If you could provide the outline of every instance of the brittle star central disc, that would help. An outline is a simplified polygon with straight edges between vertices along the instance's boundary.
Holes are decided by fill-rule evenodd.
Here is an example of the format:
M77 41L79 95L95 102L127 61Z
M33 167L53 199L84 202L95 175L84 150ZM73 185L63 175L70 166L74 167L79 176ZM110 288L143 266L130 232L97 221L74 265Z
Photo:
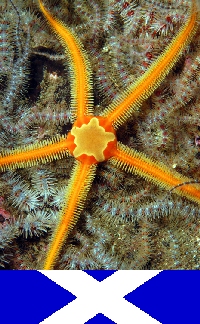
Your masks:
M116 134L114 128L109 124L105 118L98 116L85 116L80 120L78 119L74 124L71 131L68 136L68 140L70 144L69 148L72 155L78 160L85 163L97 163L102 162L106 160L112 156L117 144Z

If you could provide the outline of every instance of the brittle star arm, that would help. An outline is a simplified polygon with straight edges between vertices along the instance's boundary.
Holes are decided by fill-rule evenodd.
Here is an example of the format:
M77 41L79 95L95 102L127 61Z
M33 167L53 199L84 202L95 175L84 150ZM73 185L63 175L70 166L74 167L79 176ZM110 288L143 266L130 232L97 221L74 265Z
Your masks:
M32 166L36 165L40 163L45 163L62 158L69 155L68 145L69 145L65 136L56 136L50 140L46 140L39 143L32 144L16 148L17 149L5 150L0 153L0 171L12 170L18 168L23 168Z
M190 200L196 202L200 204L200 186L196 184L187 184L192 180L188 178L169 168L163 164L148 158L142 153L136 151L136 150L128 148L128 147L118 142L118 146L114 153L113 157L108 160L113 164L113 165L133 174L137 174L150 181L170 191L174 188L174 192L179 195L187 197Z
M69 232L77 221L83 208L87 194L92 184L93 178L94 178L97 165L95 164L85 164L75 160L75 166L72 172L72 176L66 189L63 205L58 217L59 221L54 232L44 265L44 269L52 269L62 246ZM11 150L7 150L1 153L0 160L0 171L12 170L18 168L23 168L41 163L46 163L56 159L60 159L70 154L67 148L67 141L65 137L57 136L51 140L45 141Z
M89 190L92 184L94 178L97 165L93 164L84 164L78 161L75 161L75 165L65 193L63 206L59 214L59 220L55 230L52 237L50 245L48 249L46 260L45 260L43 269L48 270L52 269L54 265L62 247L69 233L74 226L77 221L84 206L85 201Z
M151 65L145 73L125 90L107 107L102 114L102 116L107 118L110 123L112 123L113 127L116 129L124 123L132 114L135 111L139 108L144 100L146 100L161 83L172 68L175 64L179 58L183 50L188 44L190 42L196 31L198 26L198 12L197 7L196 0L192 0L192 2L188 18L184 25L181 27L178 33L162 53Z
M93 102L92 79L92 72L89 60L85 51L82 45L74 31L64 25L64 23L53 17L45 8L40 0L38 0L40 8L47 20L52 29L59 39L65 49L66 53L69 58L70 72L71 96L71 118L73 123L78 117L80 119L86 115L89 115L93 113Z

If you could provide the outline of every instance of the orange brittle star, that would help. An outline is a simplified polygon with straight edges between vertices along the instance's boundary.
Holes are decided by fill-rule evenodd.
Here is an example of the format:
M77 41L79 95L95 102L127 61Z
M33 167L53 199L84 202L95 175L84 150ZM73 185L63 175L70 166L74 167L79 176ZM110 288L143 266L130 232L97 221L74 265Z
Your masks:
M128 172L139 175L168 190L174 189L175 193L200 204L200 187L196 184L191 184L189 178L185 177L166 166L147 157L143 154L131 149L117 141L116 134L117 128L127 121L134 111L138 110L144 100L148 98L164 79L179 58L183 50L191 40L197 28L197 10L196 1L192 1L189 17L178 33L163 52L151 65L148 70L124 91L106 108L101 116L93 116L93 99L91 78L92 74L89 60L85 51L77 36L73 31L51 15L45 8L41 1L39 0L40 9L64 47L70 63L71 99L72 97L71 110L72 119L74 123L71 130L67 136L58 136L50 140L2 152L0 159L0 168L3 172L8 169L22 168L63 158L71 154L75 159L75 163L69 183L65 193L64 202L59 215L59 220L52 237L44 264L44 269L53 269L55 263L62 247L70 231L75 224L83 209L85 200L90 189L95 175L97 164L107 160L114 165Z

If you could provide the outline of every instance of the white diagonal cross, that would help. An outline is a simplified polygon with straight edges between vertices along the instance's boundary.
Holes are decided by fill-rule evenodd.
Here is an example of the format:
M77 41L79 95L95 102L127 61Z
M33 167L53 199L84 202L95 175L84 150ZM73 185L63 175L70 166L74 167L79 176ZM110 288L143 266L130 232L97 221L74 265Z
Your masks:
M148 324L156 324L160 323L138 308L124 299L123 297L134 290L148 280L157 275L161 271L151 270L122 270L117 271L112 275L101 282L96 281L93 277L89 276L86 272L78 270L52 270L40 271L40 272L77 297L76 299L40 323L46 324L68 324L66 323L82 324L86 323L89 319L93 318L96 314L101 313L118 324L139 324L143 323ZM59 298L59 296L52 296L52 298Z

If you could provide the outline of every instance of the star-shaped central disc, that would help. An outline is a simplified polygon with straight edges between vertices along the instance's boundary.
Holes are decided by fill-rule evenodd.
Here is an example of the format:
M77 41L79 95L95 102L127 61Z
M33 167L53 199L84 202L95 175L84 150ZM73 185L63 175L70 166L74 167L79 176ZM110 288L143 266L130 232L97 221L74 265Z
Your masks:
M73 156L78 160L85 163L96 163L101 162L106 160L113 155L113 151L116 147L116 141L117 143L115 132L112 126L107 124L107 123L103 117L95 116L85 116L82 124L78 119L74 124L70 133L68 136L68 140L70 141L70 151Z

